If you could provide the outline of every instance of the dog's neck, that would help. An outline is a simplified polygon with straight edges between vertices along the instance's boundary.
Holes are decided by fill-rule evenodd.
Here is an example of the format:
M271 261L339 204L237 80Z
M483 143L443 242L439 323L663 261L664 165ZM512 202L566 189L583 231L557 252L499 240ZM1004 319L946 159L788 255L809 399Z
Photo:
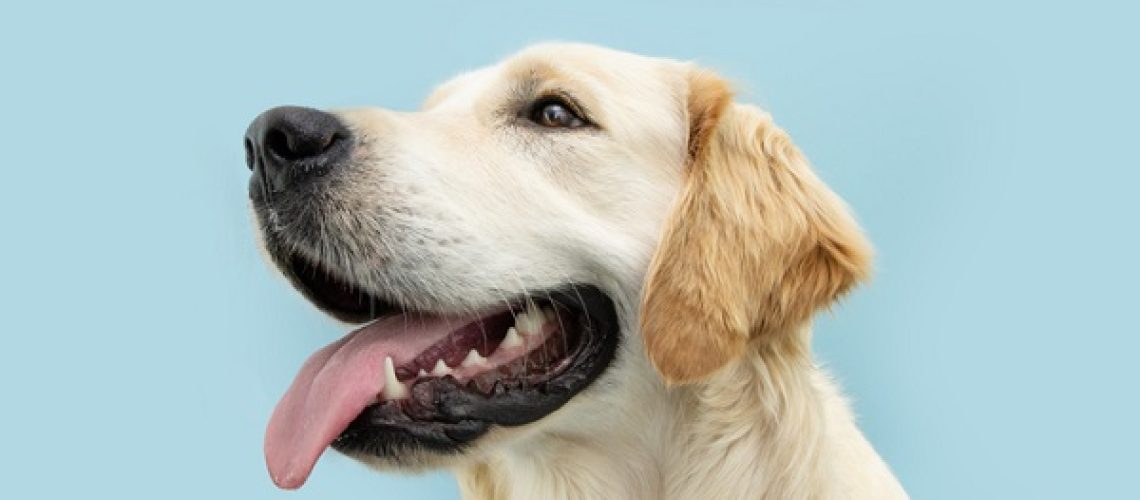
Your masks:
M806 326L788 334L783 342L754 342L746 355L703 384L668 389L655 380L638 388L637 408L624 408L614 421L591 422L589 434L544 434L528 441L534 445L517 447L457 472L466 499L580 499L584 498L673 499L718 498L825 498L835 482L822 479L828 475L834 450L827 449L828 433L857 431L834 386L815 367L810 354L810 329ZM638 359L642 369L651 370L646 361Z

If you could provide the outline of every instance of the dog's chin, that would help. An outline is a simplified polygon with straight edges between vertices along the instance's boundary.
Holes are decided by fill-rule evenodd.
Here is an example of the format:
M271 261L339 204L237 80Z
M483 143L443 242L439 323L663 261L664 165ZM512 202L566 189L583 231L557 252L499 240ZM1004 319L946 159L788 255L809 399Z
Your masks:
M321 383L319 376L304 375L315 358L330 363L349 363L359 355L348 350L394 352L384 368L386 380L381 391L338 431L328 446L375 467L413 470L454 465L473 445L497 439L486 434L497 428L520 426L536 422L556 411L595 381L610 365L617 350L620 335L614 301L598 287L581 283L569 283L500 300L459 318L451 312L409 309L338 275L336 270L315 264L302 256L274 253L279 268L311 302L338 319L366 325L313 356L289 392L295 392L302 377L310 376L314 388ZM287 406L288 394L279 407ZM334 393L338 388L322 387Z

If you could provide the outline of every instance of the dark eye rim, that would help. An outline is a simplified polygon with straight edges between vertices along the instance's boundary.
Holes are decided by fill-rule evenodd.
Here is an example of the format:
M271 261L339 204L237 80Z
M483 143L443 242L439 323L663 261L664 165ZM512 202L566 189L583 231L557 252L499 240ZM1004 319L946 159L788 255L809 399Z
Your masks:
M575 130L587 128L599 128L596 124L575 100L566 96L558 94L551 94L537 98L528 106L523 110L522 117L535 126L548 130ZM582 123L580 125L572 127L551 127L543 125L540 120L542 111L548 106L553 104L557 104L563 107Z

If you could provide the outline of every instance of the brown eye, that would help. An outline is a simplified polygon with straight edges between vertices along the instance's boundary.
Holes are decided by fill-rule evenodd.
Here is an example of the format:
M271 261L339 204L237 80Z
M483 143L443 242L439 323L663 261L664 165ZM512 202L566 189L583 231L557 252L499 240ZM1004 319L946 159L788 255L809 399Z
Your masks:
M565 104L556 100L541 101L533 107L530 119L539 125L550 128L577 128L586 125L585 121L580 117Z

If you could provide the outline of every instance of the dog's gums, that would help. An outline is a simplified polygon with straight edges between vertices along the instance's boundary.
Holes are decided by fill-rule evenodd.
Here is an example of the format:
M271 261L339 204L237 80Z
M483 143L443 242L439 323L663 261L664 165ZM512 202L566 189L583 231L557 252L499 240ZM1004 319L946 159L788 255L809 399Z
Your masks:
M485 392L505 378L523 379L527 376L557 370L562 366L548 366L547 359L565 360L564 355L567 340L565 335L554 336L561 331L561 319L550 306L541 310L532 302L527 302L525 309L514 314L514 325L503 330L500 324L505 313L478 323L478 331L461 329L422 352L417 358L397 368L390 355L384 359L384 386L378 397L381 402L409 398L409 387L419 382L450 376L462 383L475 382Z

